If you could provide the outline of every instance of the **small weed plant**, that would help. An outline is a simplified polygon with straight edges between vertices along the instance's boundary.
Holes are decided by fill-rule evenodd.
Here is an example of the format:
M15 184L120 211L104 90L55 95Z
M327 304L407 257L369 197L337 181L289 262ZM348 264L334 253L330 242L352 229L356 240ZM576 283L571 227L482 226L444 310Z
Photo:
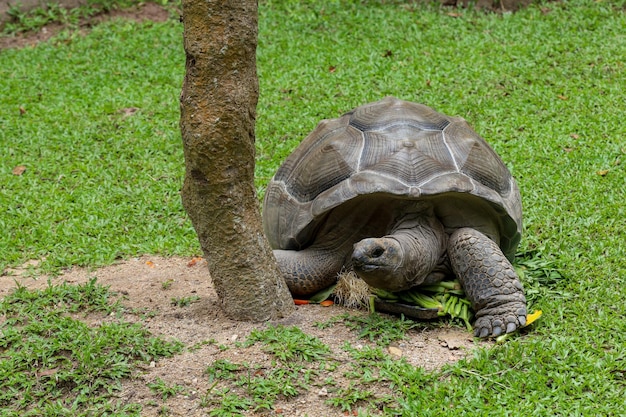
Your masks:
M187 307L193 303L197 302L200 298L199 296L189 296L185 297L176 297L171 299L171 304L178 307Z
M160 396L163 401L165 401L169 398L181 393L185 392L185 387L175 384L168 384L160 378L156 378L155 381L147 384L148 388L154 393Z
M112 400L123 379L131 376L136 362L146 363L181 352L182 346L179 342L170 342L154 337L139 325L118 321L105 322L97 326L90 326L75 317L88 314L108 315L121 307L113 301L109 290L92 279L84 285L69 285L49 286L42 290L30 291L23 287L19 287L0 302L0 317L5 317L0 323L0 408L6 410L4 416L74 415L79 416L97 414L116 411L121 413L137 409L137 405L121 405Z
M398 318L374 313L363 315L357 315L346 313L335 317L325 322L318 322L316 325L320 328L326 328L341 322L348 328L358 333L358 338L363 338L376 343L382 346L387 346L392 342L404 339L408 330L418 327L425 327L424 323L415 322L402 316Z
M259 342L263 343L263 349L274 355L282 361L298 360L303 361L311 361L323 358L329 353L329 348L325 345L317 338L308 335L298 328L294 327L274 326L270 325L265 330L253 330L245 345L250 345Z

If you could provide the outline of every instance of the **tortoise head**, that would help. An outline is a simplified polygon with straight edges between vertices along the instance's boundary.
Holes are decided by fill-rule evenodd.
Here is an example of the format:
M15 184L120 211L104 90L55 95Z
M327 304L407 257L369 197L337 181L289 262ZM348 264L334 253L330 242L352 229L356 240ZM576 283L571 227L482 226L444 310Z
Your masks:
M397 240L391 237L384 237L382 238L368 238L356 243L353 248L352 259L352 266L357 275L365 281L371 286L384 289L391 291L399 291L411 287L410 283L411 279L407 275L407 271L403 266L405 263L405 254L403 248Z
M447 237L441 224L432 214L432 210L420 206L421 210L404 214L397 223L391 234L380 238L366 238L354 244L351 258L353 270L371 286L391 291L401 291L422 284L433 271L442 258L445 250Z

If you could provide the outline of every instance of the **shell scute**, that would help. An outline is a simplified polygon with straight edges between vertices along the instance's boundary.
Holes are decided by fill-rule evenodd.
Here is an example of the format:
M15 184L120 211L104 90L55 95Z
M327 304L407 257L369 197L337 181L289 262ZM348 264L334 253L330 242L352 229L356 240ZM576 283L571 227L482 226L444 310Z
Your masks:
M426 132L409 129L404 125L399 128L391 127L383 132L369 132L365 134L365 143L359 166L361 172L369 171L395 178L405 184L406 187L419 186L434 176L444 172L451 172L455 170L455 164L452 156L441 140L441 132Z
M390 126L401 124L419 129L425 131L431 130L436 131L442 131L450 122L449 118L422 104L408 102L391 97L389 97L383 100L359 107L349 113L350 117L349 124L363 131L374 131L383 130ZM376 105L385 101L384 105Z
M340 183L350 177L354 172L352 161L358 158L359 150L362 146L363 138L361 132L345 126L329 130L324 128L314 131L308 138L319 136L317 141L313 141L307 146L297 148L302 151L294 157L290 157L277 173L273 181L284 182L286 191L297 200L301 202L313 201L322 192Z
M469 127L465 121L460 121L450 125L444 132L446 143L455 156L458 165L459 171L501 194L508 194L510 187L510 173L499 157L488 144Z

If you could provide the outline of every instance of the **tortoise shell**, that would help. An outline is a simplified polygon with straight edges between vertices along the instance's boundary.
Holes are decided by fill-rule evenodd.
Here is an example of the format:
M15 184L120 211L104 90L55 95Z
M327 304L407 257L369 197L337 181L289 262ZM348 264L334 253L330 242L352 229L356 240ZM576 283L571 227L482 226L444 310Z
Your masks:
M506 256L512 260L521 237L522 221L520 192L508 169L492 148L462 118L446 116L424 105L388 97L379 101L361 106L336 119L322 121L284 162L268 185L264 199L263 220L265 233L273 249L301 250L312 244L318 230L328 222L343 221L341 217L328 215L333 211L349 202L355 206L342 212L343 219L368 204L368 199L388 199L384 205L392 207L408 200L422 200L433 205L435 214L449 233L458 227L471 227L483 232L498 243Z

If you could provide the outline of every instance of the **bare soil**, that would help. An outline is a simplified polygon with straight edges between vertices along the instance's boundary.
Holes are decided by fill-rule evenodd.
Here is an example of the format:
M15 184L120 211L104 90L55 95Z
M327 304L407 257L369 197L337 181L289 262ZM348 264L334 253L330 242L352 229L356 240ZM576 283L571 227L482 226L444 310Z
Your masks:
M192 349L168 359L140 368L135 377L124 382L120 398L123 402L143 404L143 416L158 416L162 406L167 407L171 416L206 416L210 410L201 406L202 396L211 385L204 370L218 359L226 359L232 362L255 364L267 369L272 368L272 357L261 349L262 345L258 343L248 347L241 347L238 343L246 340L252 330L264 328L268 323L253 323L233 321L225 316L221 310L209 274L206 262L200 258L167 258L152 256L142 256L96 270L74 268L55 278L42 277L32 278L28 271L37 266L35 260L17 269L5 270L0 278L0 297L4 297L19 284L32 289L46 288L49 280L52 284L68 283L81 284L96 276L98 282L123 296L123 304L128 312L123 319L133 322L140 322L155 335L180 340L188 347L200 344L200 348ZM412 365L431 371L466 357L478 344L464 328L432 325L422 329L409 331L406 339L387 347L392 358L404 358ZM270 323L297 327L309 335L317 337L332 350L331 357L348 366L350 359L342 347L347 340L354 348L373 344L367 340L359 339L356 333L340 323L321 330L315 325L347 312L357 315L369 313L337 306L304 305L296 307L296 312L288 318ZM343 415L338 409L326 405L325 387L317 387L306 394L282 402L275 407L280 413L258 415L309 416L324 416ZM185 387L185 392L165 401L150 391L146 384L161 379L171 386L175 384ZM335 371L335 387L348 387L351 381L342 378L342 371ZM198 296L196 301L185 307L174 305L171 300ZM94 325L110 318L94 316L85 318ZM201 344L213 339L216 343Z

